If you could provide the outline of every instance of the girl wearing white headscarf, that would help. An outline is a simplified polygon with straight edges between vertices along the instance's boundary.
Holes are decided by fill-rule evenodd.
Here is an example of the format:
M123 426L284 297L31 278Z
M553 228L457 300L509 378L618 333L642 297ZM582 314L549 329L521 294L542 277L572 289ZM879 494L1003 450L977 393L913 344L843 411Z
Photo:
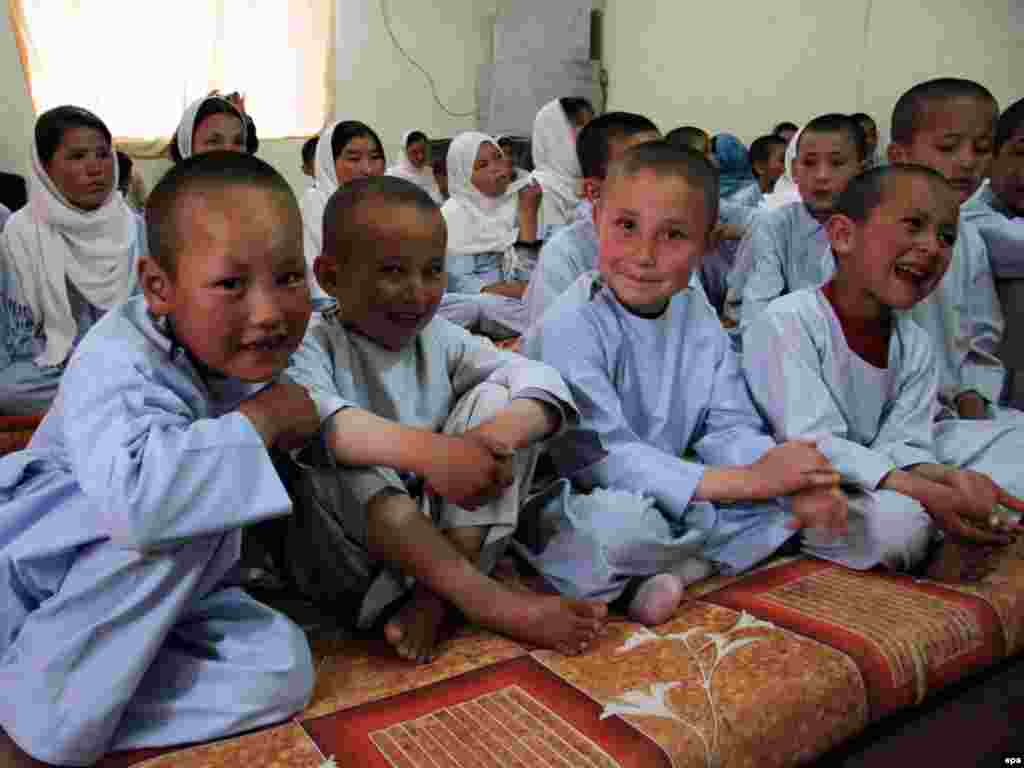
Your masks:
M46 112L37 120L31 154L32 169L28 204L9 219L0 238L0 413L16 415L43 412L55 396L61 373L73 349L87 330L109 309L137 290L135 263L146 247L143 222L127 205L117 188L117 169L110 132L100 118L78 107L64 106Z
M543 201L540 219L540 231L542 239L546 239L555 228L571 223L580 198L581 170L576 150L576 133L593 117L593 109L585 99L564 98L551 101L539 110L535 118L531 150L535 168L534 176L543 189Z
M536 258L537 215L540 201L540 189L528 176L511 182L501 151L493 138L479 132L467 132L456 136L448 150L447 165L450 198L441 209L447 225L447 270L449 277L448 293L441 309L442 315L463 326L475 325L473 314L463 315L467 301L482 313L485 324L493 322L514 333L525 331L525 306L521 300L529 270L528 264Z
M404 179L420 187L439 205L443 204L444 200L436 181L431 163L428 156L429 145L426 135L420 131L414 130L405 132L402 137L402 151L398 162L387 170L387 175Z
M799 129L794 135L787 146L785 154L785 172L776 182L772 192L763 197L760 207L771 209L778 208L791 203L802 201L793 173L793 168L800 139L805 126Z
M304 253L307 264L307 275L316 309L332 301L316 281L313 270L315 261L322 251L323 214L329 199L339 187L354 179L383 175L385 168L385 158L379 137L367 124L358 121L347 120L335 122L320 133L316 149L314 166L316 185L305 192L300 202L304 235Z
M228 100L218 95L210 95L194 101L184 112L169 146L171 157L176 163L193 156L217 150L245 152L247 145L247 122L242 112Z

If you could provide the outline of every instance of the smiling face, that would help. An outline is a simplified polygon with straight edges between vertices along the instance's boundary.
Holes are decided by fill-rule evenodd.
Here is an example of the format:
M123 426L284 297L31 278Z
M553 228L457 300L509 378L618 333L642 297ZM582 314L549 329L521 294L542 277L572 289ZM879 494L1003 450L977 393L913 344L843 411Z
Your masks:
M858 286L864 301L876 307L891 309L908 309L926 298L937 286L948 268L957 234L959 207L956 192L936 179L930 179L919 174L899 174L885 180L883 199L863 223L854 222L844 215L836 215L829 222L829 235L843 281Z
M988 171L992 158L995 127L998 114L997 106L990 100L976 96L958 96L953 98L937 99L923 107L920 123L909 144L890 144L889 159L895 163L912 163L924 165L941 173L957 191L961 203L965 202L978 188Z
M249 382L265 382L284 370L303 337L311 312L311 301L305 277L301 222L294 202L287 206L279 193L261 187L236 185L219 190L188 195L181 201L177 221L186 247L177 256L172 276L146 257L140 267L141 283L153 314L170 316L177 339L208 369Z
M811 214L820 220L827 218L832 212L839 197L850 181L862 168L862 163L857 154L857 148L851 136L845 131L813 132L805 131L800 138L793 174L802 199Z
M114 182L115 156L106 137L101 131L88 127L74 127L66 130L56 151L45 169L51 180L64 197L73 205L85 211L95 210L102 206L111 193Z
M353 236L346 242L334 243L316 263L316 275L322 287L337 299L345 323L388 349L397 350L411 342L435 316L447 285L445 266L446 229L439 210L426 210L407 204L368 205L372 199L351 214L355 218L349 230Z
M335 160L335 168L339 186L343 185L354 179L384 175L385 169L385 156L379 144L370 136L357 136L348 141Z
M1022 124L1001 147L992 164L990 177L992 189L1007 207L1017 216L1024 216L1024 124Z
M193 132L192 151L193 156L213 151L227 151L244 152L246 148L244 143L242 121L237 115L225 113L215 113L207 116L195 128Z
M643 170L633 175L614 177L606 182L602 198L594 209L600 244L599 270L621 303L638 314L655 315L664 310L673 295L686 288L693 270L698 267L707 247L711 222L704 192L677 175L659 175L651 170Z
M511 181L510 168L499 148L491 142L482 142L479 147L473 166L471 181L472 185L482 194L488 197L496 198L505 194Z

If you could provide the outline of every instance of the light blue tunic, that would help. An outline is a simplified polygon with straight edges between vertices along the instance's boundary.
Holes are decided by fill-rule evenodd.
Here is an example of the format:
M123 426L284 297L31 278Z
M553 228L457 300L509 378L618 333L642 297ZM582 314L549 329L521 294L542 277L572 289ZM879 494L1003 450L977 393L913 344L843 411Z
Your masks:
M807 210L801 201L772 210L759 211L737 253L734 266L728 277L728 291L725 313L742 327L747 327L773 299L792 291L824 284L834 272L835 264L825 229Z
M240 549L241 527L290 512L291 503L258 432L236 407L260 387L232 380L204 379L185 355L151 319L140 296L106 313L73 354L53 404L27 449L0 459L0 719L0 725L29 755L59 765L92 765L106 750L158 746L212 739L284 719L304 706L312 691L313 673L308 644L297 626L230 585Z
M664 534L654 534L636 504L623 504L615 524L604 515L589 516L577 507L561 523L580 539L596 540L595 552L602 559L611 547L619 553L614 563L605 563L603 572L595 573L593 563L540 556L536 561L549 580L568 592L576 571L587 580L586 594L612 598L623 590L622 575L650 575L666 564L660 550L675 544L676 563L696 554L706 558L728 571L743 571L774 552L793 532L783 526L787 515L779 501L717 505L692 499L706 465L746 465L776 445L751 401L734 351L702 289L694 284L674 297L665 312L655 320L636 316L622 306L596 273L587 273L556 301L541 323L525 337L525 352L557 369L568 384L582 417L579 426L551 443L550 452L559 472L581 490L608 489L653 499Z
M754 182L742 188L726 198L725 200L732 203L748 207L758 207L761 203L764 197L762 192L758 183Z
M584 273L596 269L598 264L598 238L590 203L581 203L577 210L577 219L571 224L558 230L543 246L524 298L531 328L539 321L546 309Z
M962 206L961 215L964 220L977 227L986 244L993 274L996 280L1024 278L1024 217L1016 216L996 195L987 180L969 201Z
M706 254L701 263L700 272L700 279L708 299L717 312L721 313L725 305L728 289L728 275L732 271L742 239L724 240ZM720 200L718 223L737 227L747 233L758 214L756 208L744 205L731 199Z
M40 366L34 360L45 348L45 338L40 321L34 317L25 297L17 272L9 261L3 241L0 236L0 413L7 415L27 415L41 413L47 409L55 396L64 366ZM88 330L103 314L102 310L93 306L69 282L68 291L72 312L78 324L77 345ZM135 262L143 254L146 241L144 223L141 217L137 217L138 232L132 258ZM138 291L137 274L132 268L132 294Z

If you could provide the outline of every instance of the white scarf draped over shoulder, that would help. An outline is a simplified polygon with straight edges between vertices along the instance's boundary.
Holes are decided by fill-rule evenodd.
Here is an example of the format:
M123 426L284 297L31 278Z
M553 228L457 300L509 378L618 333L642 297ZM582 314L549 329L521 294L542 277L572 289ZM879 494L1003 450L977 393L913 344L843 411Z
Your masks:
M42 165L35 141L31 153L32 172L29 182L29 200L25 215L12 217L3 232L6 249L36 323L45 333L45 349L34 361L41 366L62 365L69 355L78 332L77 322L73 315L68 290L68 282L94 307L107 310L128 298L134 284L134 261L140 229L135 216L118 190L117 166L114 162L114 181L108 197L97 210L85 211L72 205L57 188Z
M575 209L579 201L579 190L582 174L575 146L575 132L557 98L538 110L534 124L531 149L535 169L534 176L543 188L542 211L542 227L558 226L572 221Z
M398 162L387 170L387 175L407 180L423 189L440 206L444 201L433 172L433 168L429 162L424 164L423 168L416 168L408 158L407 147L409 136L417 131L410 130L403 133L401 143L401 149Z
M805 127L801 127L798 132L794 135L787 146L785 154L785 173L776 182L772 192L763 197L760 207L771 209L778 208L796 202L800 202L802 199L795 180L793 169L796 160L797 148Z
M451 257L493 252L509 253L518 238L518 192L532 181L528 175L515 179L501 198L491 198L481 193L471 182L474 164L481 145L489 142L501 151L493 137L477 132L464 132L453 140L448 150L447 165L450 197L441 209L447 225L447 251Z
M184 160L191 157L193 153L192 143L197 115L204 104L209 101L215 101L222 102L230 108L238 117L241 122L242 130L242 145L246 146L247 134L247 122L243 114L230 102L222 97L213 95L201 98L193 102L185 111L176 130L176 142L179 153Z

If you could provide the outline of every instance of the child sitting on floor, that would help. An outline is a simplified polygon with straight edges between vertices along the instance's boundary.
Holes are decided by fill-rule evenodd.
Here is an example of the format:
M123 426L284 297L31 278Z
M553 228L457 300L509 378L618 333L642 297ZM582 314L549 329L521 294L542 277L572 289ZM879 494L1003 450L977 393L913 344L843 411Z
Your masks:
M268 452L269 446L296 447L319 427L315 406L303 389L279 378L302 338L310 315L298 206L286 181L266 163L245 154L211 153L178 163L153 190L146 208L149 254L139 261L142 294L111 310L86 335L65 371L57 397L27 449L0 459L0 724L21 750L48 763L91 766L105 751L154 747L215 739L285 719L307 705L314 675L308 643L298 626L231 585L244 526L289 513L292 505Z
M760 311L774 298L800 288L820 285L831 276L834 266L823 224L831 214L836 200L850 179L862 169L865 151L863 133L855 121L846 115L828 114L811 120L796 139L796 159L793 172L802 200L759 214L736 254L734 266L728 277L728 292L724 312L729 320L744 326L755 320Z
M1024 447L1024 432L1011 426L949 420L935 424L939 376L932 341L906 312L936 289L950 261L957 230L959 201L952 187L936 172L921 166L891 165L868 171L851 181L827 225L838 271L824 287L799 290L771 303L744 335L744 370L754 398L780 439L817 438L819 448L839 471L849 497L848 532L839 538L804 537L807 552L861 570L880 564L896 570L909 570L925 558L934 523L947 535L943 553L931 573L945 579L970 578L980 549L966 545L998 545L1008 543L1003 532L989 530L992 516L1001 523L1001 505L1021 512L1024 502L1011 494L1023 488L1017 463Z
M1004 334L1004 319L995 288L986 242L968 216L961 217L950 266L936 290L913 307L912 316L932 337L938 359L940 400L951 415L968 418L1020 417L1019 412L997 409L1005 381L1005 369L997 354ZM940 78L915 85L899 98L894 108L888 158L892 163L917 163L937 170L954 186L962 206L978 190L991 160L994 135L999 112L996 100L987 89L974 81L952 78Z
M611 112L600 116L588 123L578 134L576 148L583 175L583 200L578 207L574 223L558 231L544 243L524 297L530 326L538 322L544 311L583 273L597 268L597 235L593 219L593 206L600 198L601 190L609 165L617 161L628 148L660 137L654 123L644 116L623 112Z
M835 488L839 476L808 442L777 446L749 398L738 360L716 315L692 277L715 225L719 197L716 171L702 154L662 142L651 142L633 148L610 170L595 211L600 243L600 273L586 273L558 299L524 341L527 352L561 371L581 411L581 424L551 444L550 453L560 474L587 495L572 492L567 481L557 482L524 517L521 550L553 586L570 595L612 601L624 596L630 618L646 624L660 624L673 616L687 584L720 569L732 573L744 571L770 555L802 525L844 528L845 504Z
M427 661L435 655L442 621L451 604L474 622L524 641L574 654L596 636L604 607L523 592L503 586L488 575L517 525L520 503L528 491L539 443L577 417L569 392L555 370L498 348L435 315L446 286L444 218L424 191L404 180L385 177L352 182L333 196L325 212L324 253L315 265L320 285L337 299L339 309L314 321L289 373L309 389L322 420L322 439L309 448L297 486L299 516L288 539L292 570L302 591L337 612L348 612L359 628L371 627L390 604L405 600L398 613L385 623L384 635L404 659Z
M750 152L751 169L757 182L741 190L728 199L735 203L755 207L760 205L765 195L772 193L776 182L785 172L785 161L786 141L777 136L769 135L760 137L751 143Z

